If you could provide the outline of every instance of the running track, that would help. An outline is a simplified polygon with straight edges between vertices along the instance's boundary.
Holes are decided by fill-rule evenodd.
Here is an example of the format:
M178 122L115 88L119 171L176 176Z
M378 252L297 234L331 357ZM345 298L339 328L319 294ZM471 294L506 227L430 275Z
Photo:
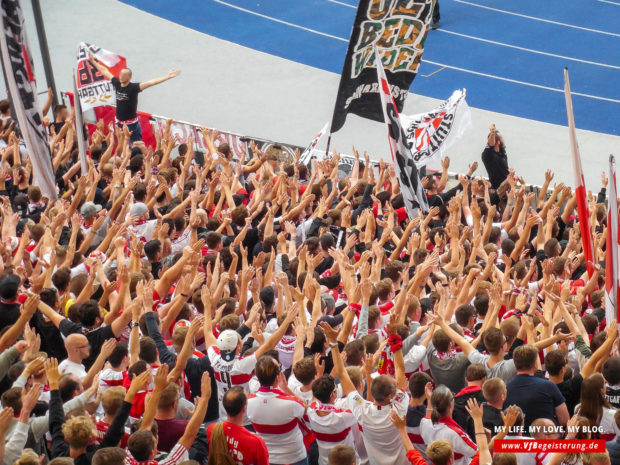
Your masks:
M457 88L467 87L469 104L474 107L555 124L567 125L563 93L563 67L569 67L576 123L578 128L620 136L620 0L441 0L442 28L430 32L422 65L411 90L418 94L444 100ZM335 73L340 74L356 9L356 0L175 0L121 0L127 4L192 29L260 51ZM246 79L254 79L249 69ZM183 45L179 43L179 53L183 53Z

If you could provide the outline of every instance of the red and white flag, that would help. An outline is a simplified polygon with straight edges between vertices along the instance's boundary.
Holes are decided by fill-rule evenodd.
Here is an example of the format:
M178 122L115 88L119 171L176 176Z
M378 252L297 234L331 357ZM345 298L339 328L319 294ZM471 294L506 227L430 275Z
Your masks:
M77 47L77 65L76 76L77 94L80 100L82 111L86 111L92 108L104 105L115 105L115 91L112 83L95 68L89 61L89 53L93 55L99 62L108 68L113 75L118 76L121 70L126 67L126 61L124 57L91 44L81 42Z
M609 165L608 206L605 267L606 279L606 302L605 311L607 323L618 319L617 306L618 295L620 295L620 265L619 261L620 255L620 251L619 232L620 226L618 218L618 209L616 180L615 159L611 154L609 160Z
M577 140L570 87L569 77L567 68L566 67L564 72L565 82L565 88L564 88L566 104L572 156L575 180L578 216L584 254L589 277L594 272L591 263L594 261L592 237L589 222L589 211L587 203L585 182L580 157L579 148Z
M312 141L300 156L300 163L307 164L315 153L315 149L323 136L327 131L328 123L326 123L319 133L315 137Z
M400 122L398 110L390 89L381 60L377 59L376 64L383 114L387 129L391 154L407 213L410 219L415 218L417 207L424 213L428 213L429 209L427 200L412 153L408 144L405 132ZM380 56L375 49L376 57Z

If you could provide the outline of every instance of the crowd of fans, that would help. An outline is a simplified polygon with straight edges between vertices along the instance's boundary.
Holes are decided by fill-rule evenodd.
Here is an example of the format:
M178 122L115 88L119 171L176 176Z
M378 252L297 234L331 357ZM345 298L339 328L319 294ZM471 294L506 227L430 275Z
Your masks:
M492 182L475 176L476 163L447 190L449 158L442 161L442 172L423 177L431 212L408 217L393 166L381 162L377 170L357 154L351 175L338 179L339 155L307 165L263 153L252 145L249 160L236 160L226 143L215 147L216 132L203 129L210 153L197 154L191 140L176 147L168 124L155 149L146 147L126 124L107 127L100 121L88 141L88 172L81 172L73 117L62 105L54 108L54 120L46 120L60 200L47 200L32 180L32 166L7 102L1 102L0 181L2 240L0 244L0 456L4 465L50 463L57 465L188 464L455 465L620 464L620 364L617 323L604 320L605 188L589 201L595 259L589 274L582 251L574 192L548 173L539 193L526 192L524 180L509 169L503 140L493 126L482 158ZM608 440L606 453L496 453L497 440L564 439ZM131 72L114 84L127 85Z

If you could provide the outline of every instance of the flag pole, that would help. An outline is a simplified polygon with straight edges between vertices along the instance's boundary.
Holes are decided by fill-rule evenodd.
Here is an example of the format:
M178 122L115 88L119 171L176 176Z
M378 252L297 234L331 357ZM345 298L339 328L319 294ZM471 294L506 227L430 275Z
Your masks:
M619 274L620 276L619 263L620 248L619 239L619 231L620 225L618 219L618 212L615 159L614 156L610 154L609 159L608 198L607 226L605 265L605 311L607 326L613 319L618 320L617 307L617 302L620 285Z
M331 127L330 129L330 133L329 133L326 147L325 152L325 156L327 157L329 156L329 152L331 141L331 135L332 137L331 131Z
M39 0L31 0L33 13L43 65L47 83L47 86L52 89L53 97L53 106L57 105L58 101L55 82L51 60L49 52L48 44Z
M592 262L594 261L592 236L589 223L589 211L587 202L585 181L583 173L576 133L568 69L564 68L565 85L564 89L568 123L574 173L578 216L583 249L588 274L591 278L593 272Z

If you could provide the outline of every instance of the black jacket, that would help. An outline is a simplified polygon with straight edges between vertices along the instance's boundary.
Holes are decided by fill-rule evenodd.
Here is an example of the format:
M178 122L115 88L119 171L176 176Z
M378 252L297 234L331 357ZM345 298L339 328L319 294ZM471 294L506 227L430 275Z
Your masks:
M116 447L121 440L125 432L124 427L128 419L132 404L124 401L116 414L112 423L99 445L91 445L87 447L86 452L78 457L74 461L75 465L91 465L92 458L98 449L108 447ZM49 418L49 426L52 437L52 448L51 457L69 457L70 446L65 442L62 427L65 422L65 416L60 392L58 389L50 391Z

